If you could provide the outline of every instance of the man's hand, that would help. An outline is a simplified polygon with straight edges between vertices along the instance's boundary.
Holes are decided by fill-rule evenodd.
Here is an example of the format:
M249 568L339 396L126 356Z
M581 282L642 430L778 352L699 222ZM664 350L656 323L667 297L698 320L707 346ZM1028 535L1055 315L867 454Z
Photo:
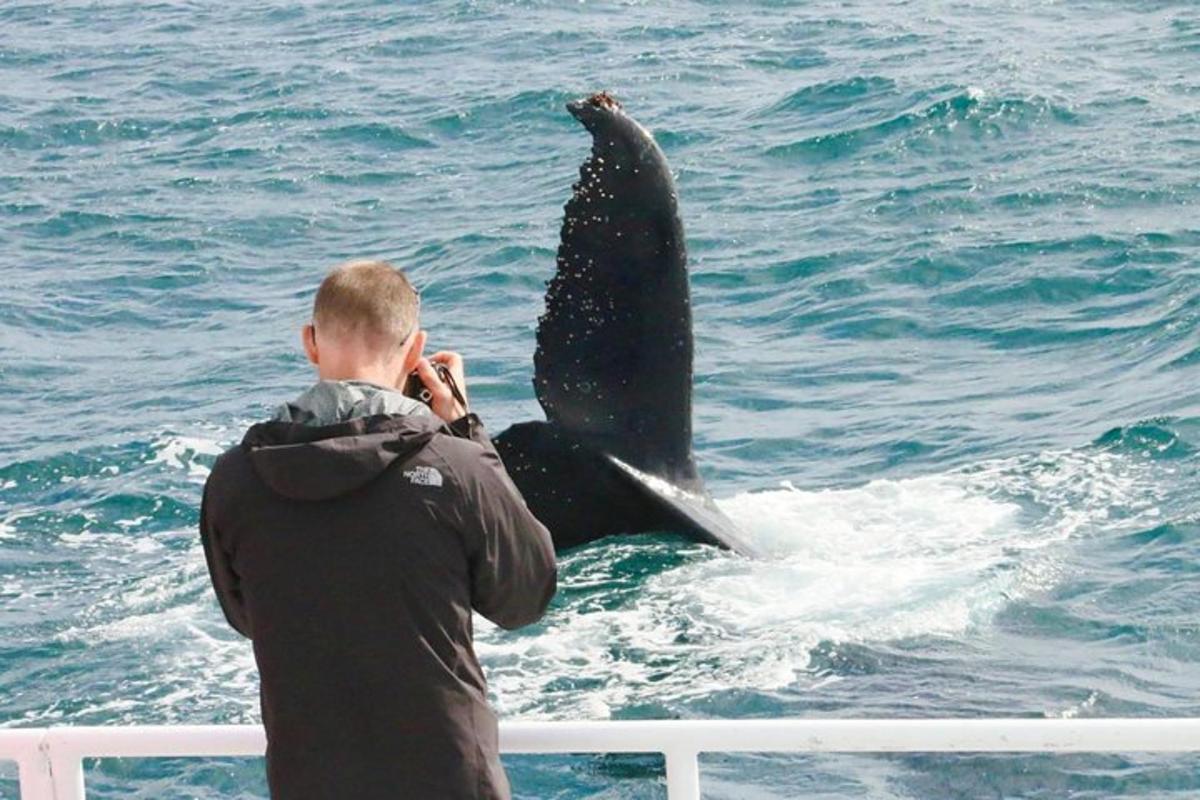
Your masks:
M431 394L430 404L433 412L447 422L452 422L464 416L467 412L467 408L456 400L449 386L441 380L431 362L440 363L448 369L465 401L467 396L463 359L457 352L441 351L419 361L417 365L417 370L420 378Z

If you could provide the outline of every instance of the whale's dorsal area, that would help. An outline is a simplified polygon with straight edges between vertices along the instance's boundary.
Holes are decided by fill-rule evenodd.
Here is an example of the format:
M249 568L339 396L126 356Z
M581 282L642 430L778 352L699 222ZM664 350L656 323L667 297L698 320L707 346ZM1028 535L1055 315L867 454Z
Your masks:
M753 550L736 526L716 508L697 473L692 451L691 407L693 342L686 248L673 177L664 156L651 135L607 93L568 103L568 109L593 136L592 148L565 208L555 276L548 283L545 311L538 323L534 386L548 421L516 424L497 437L496 444L511 476L560 549L610 535L656 531L679 531L701 541L750 554Z

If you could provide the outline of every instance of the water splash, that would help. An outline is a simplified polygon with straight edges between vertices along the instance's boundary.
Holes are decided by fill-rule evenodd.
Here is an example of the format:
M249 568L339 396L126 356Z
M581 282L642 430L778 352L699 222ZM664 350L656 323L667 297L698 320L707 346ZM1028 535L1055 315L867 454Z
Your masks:
M638 707L674 708L721 691L812 690L820 677L810 670L813 653L822 644L882 643L916 637L962 638L974 627L985 626L1009 603L1050 590L1063 579L1071 547L1122 515L1132 527L1157 517L1160 497L1148 464L1126 456L1089 448L989 462L942 474L901 480L877 480L855 488L806 491L793 486L739 494L718 503L773 557L758 562L672 540L650 545L628 540L608 540L563 557L561 596L545 625L528 634L504 634L484 624L477 644L502 712L524 716L605 718ZM656 559L676 561L661 571L647 565Z

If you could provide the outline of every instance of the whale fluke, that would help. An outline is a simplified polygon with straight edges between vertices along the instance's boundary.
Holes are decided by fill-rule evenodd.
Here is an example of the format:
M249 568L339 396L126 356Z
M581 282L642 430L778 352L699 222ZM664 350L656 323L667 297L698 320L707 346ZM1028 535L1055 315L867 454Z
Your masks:
M560 549L612 534L670 530L748 555L756 553L736 526L714 505L697 472L692 451L691 411L693 339L685 241L673 178L665 158L652 136L605 92L566 106L593 136L592 148L565 208L556 272L548 284L545 311L538 323L534 387L548 421L516 424L496 437L496 445L513 479Z

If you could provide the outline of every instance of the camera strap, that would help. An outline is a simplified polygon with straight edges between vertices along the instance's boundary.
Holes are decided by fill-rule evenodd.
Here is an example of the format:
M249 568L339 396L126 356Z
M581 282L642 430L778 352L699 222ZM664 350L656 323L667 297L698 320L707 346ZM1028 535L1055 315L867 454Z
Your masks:
M454 399L463 409L464 415L470 412L469 407L453 376L448 369L440 371L440 375L449 388Z

